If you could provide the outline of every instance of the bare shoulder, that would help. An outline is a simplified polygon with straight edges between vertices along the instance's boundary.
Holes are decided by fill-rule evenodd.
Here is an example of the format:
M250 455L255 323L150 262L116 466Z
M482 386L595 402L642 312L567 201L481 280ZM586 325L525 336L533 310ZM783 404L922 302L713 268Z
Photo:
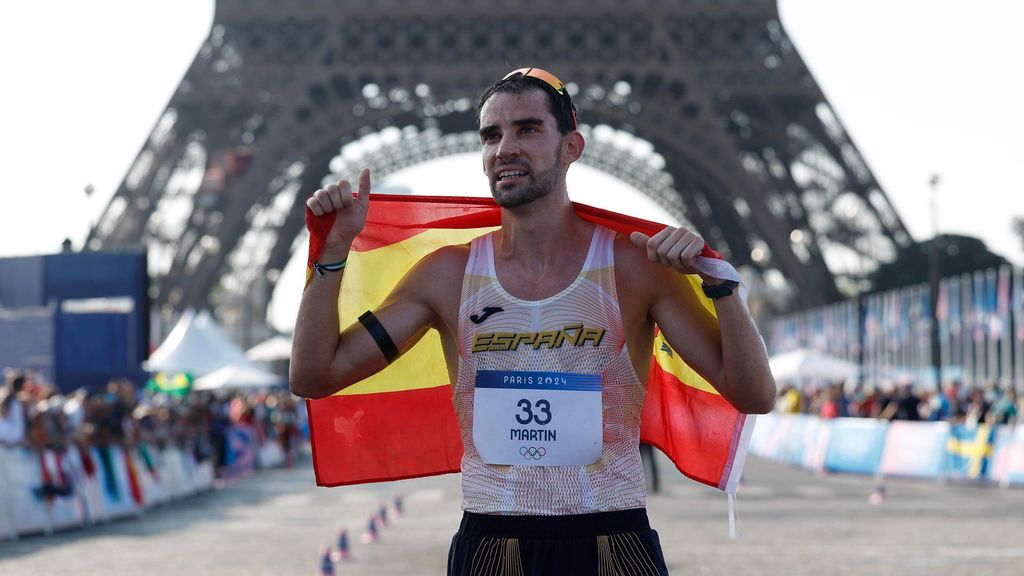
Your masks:
M614 243L614 255L617 281L620 291L626 289L637 296L642 295L649 297L653 296L659 287L666 288L666 283L671 281L671 270L661 265L650 261L645 251L633 244L627 236L617 233Z
M690 281L686 275L680 274L664 265L650 261L645 250L638 247L626 236L617 235L614 246L616 284L618 289L620 302L624 310L631 309L635 313L650 317L656 316L659 309L663 312L666 304L674 308L685 308L684 315L700 308L693 292L688 286Z
M454 245L440 248L424 256L410 269L383 303L382 308L388 308L394 306L411 306L415 309L428 310L431 317L430 323L435 327L451 323L457 314L463 276L469 253L469 245Z
M458 272L460 279L468 260L470 252L470 246L467 242L466 244L450 245L444 246L432 252L423 258L421 262L424 266L428 266L432 273L451 273Z
M443 246L425 256L412 268L407 279L416 283L418 289L435 289L443 292L455 288L461 287L462 279L469 255L469 244Z
M634 244L626 235L620 233L616 233L614 244L614 253L615 261L617 266L627 268L631 271L638 271L648 265L653 265L647 257L645 252Z

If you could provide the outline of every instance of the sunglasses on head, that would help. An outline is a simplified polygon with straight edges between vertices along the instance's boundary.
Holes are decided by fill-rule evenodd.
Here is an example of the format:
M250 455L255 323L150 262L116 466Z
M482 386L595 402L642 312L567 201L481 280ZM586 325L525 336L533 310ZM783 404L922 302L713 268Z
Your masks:
M506 75L503 80L507 79L517 74L520 74L525 77L533 78L540 81L548 86L558 94L566 103L570 112L573 130L577 129L577 123L575 109L570 96L563 83L553 74L543 69L532 67L528 67L515 70Z

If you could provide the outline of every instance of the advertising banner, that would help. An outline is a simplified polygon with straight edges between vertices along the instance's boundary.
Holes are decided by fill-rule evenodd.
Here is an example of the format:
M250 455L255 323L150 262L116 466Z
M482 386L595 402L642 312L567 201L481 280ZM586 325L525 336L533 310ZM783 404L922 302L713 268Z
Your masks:
M877 470L883 453L888 422L870 419L850 418L839 418L834 420L825 457L825 469L831 472L845 472L867 474L874 474Z
M809 423L818 419L811 416L801 414L799 415L790 415L791 422L785 438L782 453L782 460L788 463L796 465L800 465L803 461L806 450L806 434Z
M1024 426L1002 426L997 429L991 479L998 482L1003 486L1018 485L1024 485Z
M884 474L891 475L924 478L937 478L942 475L945 463L950 424L946 422L910 422L899 421L890 423L882 457L881 470Z
M805 432L805 444L804 459L802 463L804 467L816 472L820 472L824 470L825 462L825 458L831 433L832 421L815 418L808 423Z
M766 457L766 450L765 448L779 421L779 415L772 413L758 416L752 433L749 448L750 453L762 457Z

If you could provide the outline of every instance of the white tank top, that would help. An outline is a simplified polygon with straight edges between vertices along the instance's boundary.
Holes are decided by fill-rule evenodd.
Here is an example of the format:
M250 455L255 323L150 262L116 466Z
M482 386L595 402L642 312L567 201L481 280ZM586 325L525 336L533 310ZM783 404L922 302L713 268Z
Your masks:
M458 332L460 358L454 401L464 447L462 463L463 510L477 513L519 515L568 515L645 507L645 477L638 449L640 417L646 390L637 377L627 348L615 286L613 250L614 231L596 226L584 266L575 281L557 295L538 301L525 301L508 294L496 279L492 233L473 239L462 288ZM589 465L552 466L494 465L483 462L473 440L474 392L477 372L481 370L514 371L543 371L601 375L603 446L599 460ZM562 330L574 335L580 327L604 331L595 347L593 337L576 346L571 338L535 338L527 334Z

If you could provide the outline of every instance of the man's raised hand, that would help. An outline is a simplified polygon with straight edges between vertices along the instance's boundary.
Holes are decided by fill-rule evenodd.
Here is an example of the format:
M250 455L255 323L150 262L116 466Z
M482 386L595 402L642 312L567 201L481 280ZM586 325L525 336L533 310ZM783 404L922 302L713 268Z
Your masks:
M315 216L319 217L336 213L336 218L325 242L325 246L343 246L347 248L362 230L364 226L368 209L371 184L370 171L367 167L359 173L358 192L354 194L349 182L343 179L315 191L306 201L306 205Z
M703 250L705 243L702 237L684 228L676 228L668 226L652 237L640 232L633 232L630 236L630 240L638 247L645 250L650 261L668 266L677 271L684 274L697 274L698 272L694 266L695 259Z

